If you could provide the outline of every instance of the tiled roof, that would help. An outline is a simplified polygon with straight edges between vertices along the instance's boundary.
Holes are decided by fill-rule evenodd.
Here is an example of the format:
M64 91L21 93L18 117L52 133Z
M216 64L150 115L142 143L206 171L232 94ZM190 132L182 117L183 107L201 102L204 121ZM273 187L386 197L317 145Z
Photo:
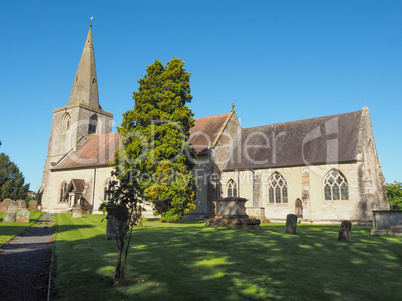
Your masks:
M355 112L276 124L243 129L238 137L226 163L223 170L247 169L270 168L280 167L299 166L318 164L349 162L356 160L358 139L359 134L362 111Z
M227 121L231 113L219 115L208 117L195 119L195 124L190 130L190 138L189 142L192 144L195 151L197 155L202 155L207 153L208 147L210 145L214 145L216 141Z
M118 150L120 141L119 136L117 132L113 133L94 136L90 136L86 142L79 148L75 151L73 151L66 155L52 170L56 170L69 169L89 167L103 166L107 166L108 164L113 158L115 151Z

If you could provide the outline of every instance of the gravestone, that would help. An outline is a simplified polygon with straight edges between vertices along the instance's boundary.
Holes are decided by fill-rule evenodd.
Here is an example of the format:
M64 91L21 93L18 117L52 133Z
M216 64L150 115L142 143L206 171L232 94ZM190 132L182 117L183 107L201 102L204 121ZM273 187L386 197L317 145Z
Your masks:
M4 199L3 202L5 202L9 203L14 202L12 199L8 198Z
M285 234L296 234L297 222L297 216L294 214L288 214L286 220L286 225Z
M21 223L29 223L30 213L31 212L26 209L22 209L18 211L16 215L16 222Z
M18 208L18 206L16 202L11 202L8 206L8 211L15 212L17 212Z
M349 221L346 220L342 221L339 231L338 240L341 241L349 241L349 238L351 230L352 223Z
M73 207L72 212L72 217L75 218L81 218L82 216L82 210L80 205L79 204L75 204Z
M8 208L9 203L7 202L3 202L5 201L1 202L0 203L0 212L5 212L9 209Z
M26 209L26 204L25 200L20 199L16 201L17 205L18 205L18 209Z
M106 237L107 240L112 240L116 239L116 233L118 233L119 229L120 228L124 230L124 228L127 224L127 222L125 221L120 221L118 220L114 217L110 215L108 215L107 218Z
M31 200L30 202L29 200L28 210L31 211L36 211L37 209L37 203L39 203L35 200Z
M3 222L15 222L16 220L16 212L14 212L8 211L4 213Z

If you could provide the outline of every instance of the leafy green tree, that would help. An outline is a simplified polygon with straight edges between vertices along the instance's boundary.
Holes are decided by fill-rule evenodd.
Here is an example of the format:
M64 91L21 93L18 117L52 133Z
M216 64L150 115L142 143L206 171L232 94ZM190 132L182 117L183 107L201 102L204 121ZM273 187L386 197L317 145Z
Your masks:
M112 181L108 191L112 199L107 203L102 203L99 209L100 211L107 210L107 215L108 223L110 223L114 234L118 249L119 249L117 262L115 270L114 282L117 286L125 282L125 268L127 257L132 235L133 227L137 225L141 218L142 210L143 196L138 182L131 182L129 174L123 174L121 171L120 166L116 166L111 176L115 176L119 181ZM127 243L125 240L129 231Z
M391 184L386 183L387 195L390 202L390 204L391 210L396 211L402 211L402 182L398 182L396 181L393 183L389 183Z
M130 173L131 179L139 183L146 199L152 203L156 214L161 214L161 222L177 222L184 215L195 209L193 185L194 179L191 172L193 164L193 152L189 142L189 129L194 123L193 114L186 104L191 101L192 97L190 93L190 74L183 68L184 62L177 58L173 58L165 67L158 59L146 69L146 75L138 81L139 85L138 92L133 92L134 109L126 112L121 125L118 129L119 133L122 138L122 150L119 160L125 161L124 168L124 173Z
M11 162L9 156L5 155L4 153L0 153L0 200L4 200L6 198L10 198L14 200L21 199L25 199L29 188L29 184L24 184L25 180L22 173L19 170L15 163Z

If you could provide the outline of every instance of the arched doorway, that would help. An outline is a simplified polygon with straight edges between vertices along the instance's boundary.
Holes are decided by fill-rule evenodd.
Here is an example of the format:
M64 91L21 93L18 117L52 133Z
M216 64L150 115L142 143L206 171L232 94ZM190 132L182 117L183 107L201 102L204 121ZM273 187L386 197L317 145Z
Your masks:
M303 212L302 201L299 199L298 198L295 202L295 214L298 218L299 219L303 218Z

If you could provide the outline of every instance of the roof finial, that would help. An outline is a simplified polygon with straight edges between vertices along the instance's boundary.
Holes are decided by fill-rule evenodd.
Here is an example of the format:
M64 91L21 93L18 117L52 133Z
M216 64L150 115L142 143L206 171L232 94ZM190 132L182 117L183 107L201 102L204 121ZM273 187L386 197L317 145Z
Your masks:
M234 101L232 104L232 110L234 110L235 106Z
M92 27L92 25L93 15L90 19L90 27Z

